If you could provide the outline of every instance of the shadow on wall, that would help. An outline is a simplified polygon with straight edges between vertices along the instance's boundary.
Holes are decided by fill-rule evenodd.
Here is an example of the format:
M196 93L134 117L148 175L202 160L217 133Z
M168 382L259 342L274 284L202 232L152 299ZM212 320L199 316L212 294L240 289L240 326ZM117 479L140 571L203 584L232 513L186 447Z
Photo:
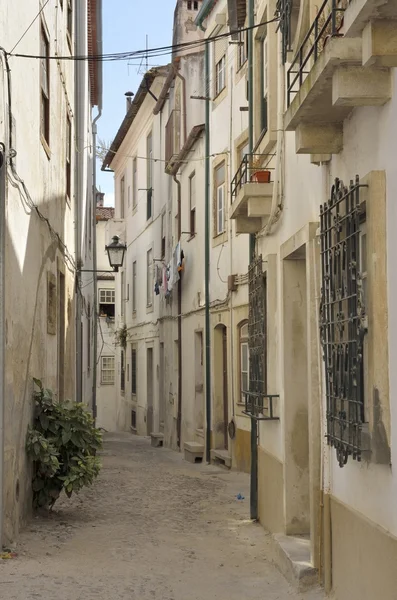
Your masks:
M29 516L31 504L31 471L25 453L26 432L33 415L33 377L41 378L46 386L58 392L58 362L62 361L58 341L60 334L60 291L62 279L60 273L64 274L64 364L63 377L65 397L74 398L74 354L75 324L74 275L68 271L57 241L52 238L46 223L40 219L35 212L27 213L22 206L18 193L9 187L8 196L8 206L13 206L12 221L7 214L6 235L6 285L5 294L6 316L5 401L4 430L5 434L4 505L5 513L4 526L5 540L11 542L17 537L20 528ZM48 218L55 230L64 238L66 210L70 213L70 228L69 239L73 240L73 216L63 197L57 197L52 202L39 204L40 212ZM26 223L25 218L28 222L26 238L19 233ZM18 249L14 248L18 239ZM69 248L72 255L73 248Z

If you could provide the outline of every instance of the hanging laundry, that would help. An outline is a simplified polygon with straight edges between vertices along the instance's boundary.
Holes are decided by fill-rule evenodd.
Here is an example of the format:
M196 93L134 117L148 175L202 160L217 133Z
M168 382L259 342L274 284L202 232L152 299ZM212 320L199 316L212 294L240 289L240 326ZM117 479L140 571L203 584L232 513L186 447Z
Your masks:
M168 281L167 272L167 268L164 264L162 270L162 286L165 294L167 292L168 288Z
M178 267L178 248L179 244L178 244L175 249L173 254L172 269L172 285L174 285L179 281L180 277Z

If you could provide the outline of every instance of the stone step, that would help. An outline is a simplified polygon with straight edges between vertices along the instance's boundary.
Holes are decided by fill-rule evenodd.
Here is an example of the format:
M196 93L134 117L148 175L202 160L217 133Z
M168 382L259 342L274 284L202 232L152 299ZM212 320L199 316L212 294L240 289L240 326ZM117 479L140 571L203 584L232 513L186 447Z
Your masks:
M151 446L154 447L163 447L164 434L159 432L157 433L153 432L150 434L151 440Z
M231 468L232 464L232 460L227 450L213 449L211 451L211 462L215 464L223 464L226 468Z
M282 534L273 534L275 562L282 573L287 580L300 591L302 591L313 588L318 585L318 572L313 566L311 562L310 539L305 536L289 536Z
M202 462L204 453L204 445L198 442L184 442L184 458L189 462L195 463Z

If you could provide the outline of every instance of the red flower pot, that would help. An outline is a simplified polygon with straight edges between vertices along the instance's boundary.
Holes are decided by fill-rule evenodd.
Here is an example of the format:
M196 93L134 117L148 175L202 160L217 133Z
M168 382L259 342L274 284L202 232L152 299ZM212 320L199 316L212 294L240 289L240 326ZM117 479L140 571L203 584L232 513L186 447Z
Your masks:
M269 183L270 181L270 171L268 170L260 170L262 171L257 171L252 174L251 179L252 182L263 183Z

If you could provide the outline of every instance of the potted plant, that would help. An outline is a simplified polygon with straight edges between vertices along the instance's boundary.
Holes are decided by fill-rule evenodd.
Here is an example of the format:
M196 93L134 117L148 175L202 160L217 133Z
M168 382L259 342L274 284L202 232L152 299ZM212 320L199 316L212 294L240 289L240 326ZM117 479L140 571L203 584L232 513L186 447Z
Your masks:
M270 174L271 176L270 170L265 169L260 166L260 161L257 159L253 161L252 168L251 181L257 183L269 183L270 181Z

